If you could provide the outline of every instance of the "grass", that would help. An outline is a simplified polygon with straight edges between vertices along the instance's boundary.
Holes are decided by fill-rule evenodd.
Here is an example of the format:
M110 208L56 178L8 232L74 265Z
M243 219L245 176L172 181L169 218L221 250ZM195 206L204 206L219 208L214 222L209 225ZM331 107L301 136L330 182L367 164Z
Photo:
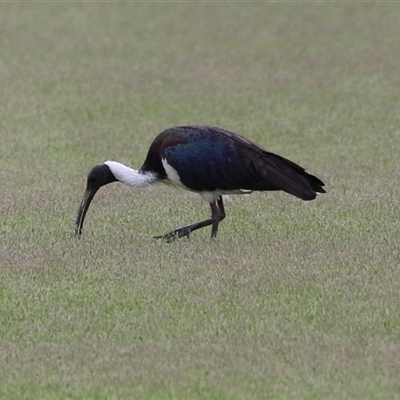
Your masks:
M0 193L0 398L9 399L393 399L400 398L399 218L399 88L398 7L394 4L184 3L5 3L0 5L0 102ZM306 167L326 182L328 193L307 204L280 192L231 198L226 200L227 218L221 225L217 242L209 243L209 230L196 232L191 239L169 244L151 241L151 237L209 215L208 205L195 195L160 185L134 192L118 184L101 189L89 211L82 240L73 238L74 221L90 167L109 158L139 167L155 134L174 124L209 123L236 131Z

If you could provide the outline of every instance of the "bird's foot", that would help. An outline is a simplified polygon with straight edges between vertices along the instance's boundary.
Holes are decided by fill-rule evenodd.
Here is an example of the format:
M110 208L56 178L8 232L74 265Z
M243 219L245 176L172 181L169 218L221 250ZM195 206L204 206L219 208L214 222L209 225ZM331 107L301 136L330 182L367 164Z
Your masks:
M188 237L189 238L190 233L190 229L187 228L189 227L183 227L170 232L163 235L155 236L154 235L153 239L160 239L164 240L168 243L170 243L176 240L177 239L184 237Z

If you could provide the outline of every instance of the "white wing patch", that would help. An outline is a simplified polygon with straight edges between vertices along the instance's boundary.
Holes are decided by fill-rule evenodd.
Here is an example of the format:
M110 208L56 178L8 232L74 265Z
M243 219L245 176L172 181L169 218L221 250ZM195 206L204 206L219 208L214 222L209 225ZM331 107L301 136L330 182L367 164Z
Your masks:
M187 190L191 190L185 186L181 181L178 173L175 168L168 164L167 160L163 157L162 162L163 166L165 170L169 181L174 185L178 187L183 188Z

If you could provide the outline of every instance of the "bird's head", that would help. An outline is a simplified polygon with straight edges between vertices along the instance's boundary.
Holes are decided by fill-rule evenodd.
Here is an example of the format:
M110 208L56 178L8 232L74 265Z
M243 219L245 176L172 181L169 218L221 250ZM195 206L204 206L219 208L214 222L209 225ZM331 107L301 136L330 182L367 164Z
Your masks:
M79 236L82 232L82 229L85 217L90 204L94 197L96 193L101 187L110 183L118 181L112 172L109 166L105 162L105 164L94 166L88 175L86 189L84 194L79 208L78 215L76 221L76 227L75 234Z

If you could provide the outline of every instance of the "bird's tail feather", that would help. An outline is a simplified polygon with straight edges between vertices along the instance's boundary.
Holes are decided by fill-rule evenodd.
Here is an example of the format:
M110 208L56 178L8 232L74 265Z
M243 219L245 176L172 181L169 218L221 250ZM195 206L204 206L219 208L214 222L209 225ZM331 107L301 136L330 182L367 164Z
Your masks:
M316 198L317 193L325 193L324 187L324 183L317 177L307 173L303 168L289 160L279 156L271 157L271 153L269 153L268 162L268 168L263 168L264 172L268 178L269 182L277 188L304 200L312 200Z

